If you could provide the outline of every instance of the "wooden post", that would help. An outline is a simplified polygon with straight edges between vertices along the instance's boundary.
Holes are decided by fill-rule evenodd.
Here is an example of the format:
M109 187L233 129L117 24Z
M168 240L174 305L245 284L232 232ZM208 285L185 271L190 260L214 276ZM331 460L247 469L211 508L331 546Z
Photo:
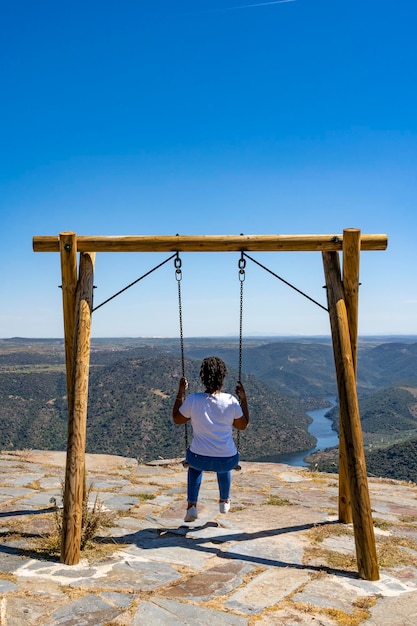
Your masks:
M374 533L367 478L356 386L356 380L351 347L348 320L339 266L338 252L322 252L328 299L336 372L342 420L342 426L346 447L346 453L349 487L351 500L358 570L360 576L368 580L378 580L379 576Z
M70 565L78 564L80 557L80 549L85 476L85 455L89 365L90 353L91 313L93 302L93 280L94 254L82 253L80 257L79 277L76 298L76 308L72 373L72 392L69 413L67 451L64 495L61 555L61 562Z
M358 319L359 274L360 258L360 229L345 229L343 235L343 289L346 307L354 371L356 376L357 368ZM351 499L349 489L348 472L346 454L346 447L342 422L347 416L340 416L339 439L339 520L346 523L352 523ZM339 411L343 411L342 406Z
M76 301L77 275L77 242L75 233L71 232L64 232L59 235L62 284L64 334L66 365L67 397L68 411L71 404L72 384L72 369L73 357L74 335L74 328Z
M357 364L358 323L359 278L360 258L360 239L361 235L359 229L344 229L343 244L343 290L345 298L352 352L353 363L356 374Z

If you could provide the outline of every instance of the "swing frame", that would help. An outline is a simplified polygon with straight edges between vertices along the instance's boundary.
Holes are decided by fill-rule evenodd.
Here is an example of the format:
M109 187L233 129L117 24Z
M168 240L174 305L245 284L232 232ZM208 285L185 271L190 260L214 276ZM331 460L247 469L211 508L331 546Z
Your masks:
M33 248L34 252L60 252L68 402L68 434L64 497L61 561L68 565L78 564L80 557L82 505L86 496L85 479L85 454L88 384L90 352L95 252L249 252L316 251L322 253L340 409L339 454L339 522L353 523L359 577L369 580L379 580L379 574L357 394L356 377L358 330L358 303L360 251L386 250L389 241L386 234L362 234L358 228L346 228L342 234L317 235L139 236L78 236L73 232L62 232L57 236L33 236ZM341 272L339 253L342 253L343 267ZM77 252L80 257L77 267Z

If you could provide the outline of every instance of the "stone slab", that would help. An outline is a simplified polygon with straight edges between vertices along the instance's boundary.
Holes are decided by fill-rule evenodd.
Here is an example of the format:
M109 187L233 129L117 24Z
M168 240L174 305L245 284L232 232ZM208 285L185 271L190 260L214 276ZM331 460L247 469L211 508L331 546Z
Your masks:
M248 614L257 614L267 607L273 606L307 582L310 577L308 573L300 570L291 570L288 568L273 568L263 572L250 581L247 585L230 596L230 597L225 603L226 607Z
M217 626L247 626L248 622L247 618L235 615L230 613L170 600L157 598L152 602L141 602L133 617L131 624L133 626L142 626L146 625L159 626L206 626L213 623Z
M85 456L87 471L110 471L115 469L134 468L139 464L136 459L114 455L100 454L91 454L87 453ZM39 463L43 465L49 466L61 467L65 468L66 460L66 451L55 451L29 450L26 455L28 462L33 463Z
M204 568L209 560L218 553L218 549L214 547L206 547L206 549L200 549L191 542L183 541L179 538L163 542L156 540L152 540L145 542L140 546L135 545L129 546L122 551L128 559L128 555L135 556L140 556L148 560L191 567L198 570Z
M169 589L164 593L165 597L173 599L191 599L199 602L206 601L217 596L222 596L229 593L241 585L245 576L253 570L253 566L237 561L225 561L220 560L214 566L187 578L184 582Z
M290 537L286 535L262 539L252 539L238 542L234 542L230 545L220 547L224 558L236 558L260 565L277 567L298 566L302 565L304 552L302 543L298 537Z
M27 563L28 559L24 554L19 554L13 549L8 549L7 546L0 546L0 571L3 573L14 573Z
M31 495L29 497L25 497L24 502L23 502L25 506L34 508L39 507L43 508L47 507L51 507L51 499L55 499L58 506L62 506L62 492L59 488L55 490L41 491L35 492Z
M110 494L110 497L102 498L103 494L100 494L98 499L104 502L104 510L125 511L129 510L133 507L138 504L138 499L132 496L118 495Z
M52 612L50 619L45 624L45 626L56 626L60 625L71 626L103 626L115 618L120 614L120 609L113 606L102 598L91 594L89 594L77 600L72 602Z
M269 611L256 620L256 626L340 626L340 621L332 618L324 613L307 612L306 610L301 610L291 607L285 607L273 611Z
M10 591L13 591L19 588L17 585L12 582L8 580L0 579L0 594L3 594Z
M379 599L374 607L370 608L371 617L363 622L363 626L415 626L417 623L417 591L398 596L384 597Z
M43 478L44 473L17 473L12 476L8 476L7 483L8 486L17 487L23 487L30 484ZM1 476L0 477L0 484L2 483Z
M135 599L135 596L132 594L108 591L103 591L100 595L111 604L122 609L127 609Z
M323 584L323 580L314 580L307 584L302 591L293 595L292 600L295 603L304 603L318 607L336 609L348 613L352 612L353 605L359 595L359 590L352 587L340 585L336 580L326 580L326 584Z
M14 593L3 597L2 610L4 621L0 621L0 624L6 626L45 626L50 620L50 615L54 610L59 609L66 603L70 602L67 597L64 601L62 598L50 597L47 602L44 597Z
M23 498L29 496L33 494L37 494L36 490L30 488L20 487L16 487L0 486L0 496L7 498L10 500L14 500L19 498Z
M131 558L116 564L102 576L85 578L81 582L78 580L71 584L72 587L76 586L84 589L101 588L109 589L126 590L137 593L143 590L154 590L172 583L180 579L180 574L170 565L163 563L146 562L138 559Z

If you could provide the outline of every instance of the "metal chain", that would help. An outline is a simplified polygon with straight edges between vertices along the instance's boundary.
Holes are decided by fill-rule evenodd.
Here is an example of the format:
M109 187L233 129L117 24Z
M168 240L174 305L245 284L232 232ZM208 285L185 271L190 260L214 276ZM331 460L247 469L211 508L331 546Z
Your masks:
M243 327L243 284L245 280L245 273L246 261L244 257L244 253L242 251L238 264L239 271L238 275L240 284L240 299L239 314L240 312L239 321L239 350L238 373L238 381L241 381L242 373L242 349ZM240 430L237 430L237 434L236 441L238 451L240 447ZM240 470L240 465L236 467Z
M174 262L175 268L175 275L177 283L178 293L179 318L180 340L181 357L182 375L184 378L185 374L184 351L183 329L182 306L181 286L182 274L182 269L181 271L182 262L177 251L176 257Z
M179 322L180 336L181 365L182 377L186 376L185 375L184 343L183 328L182 305L181 283L182 277L182 262L177 251L176 256L174 261L175 271L175 275L177 283L178 295ZM184 425L184 438L185 452L188 448L189 443L188 430L188 425L186 422ZM183 461L183 465L186 465L185 461Z
M242 251L238 264L239 269L240 293L240 310L239 333L239 357L238 376L238 380L241 381L242 371L242 347L243 325L243 284L245 280L245 273L246 261L244 257L244 253Z

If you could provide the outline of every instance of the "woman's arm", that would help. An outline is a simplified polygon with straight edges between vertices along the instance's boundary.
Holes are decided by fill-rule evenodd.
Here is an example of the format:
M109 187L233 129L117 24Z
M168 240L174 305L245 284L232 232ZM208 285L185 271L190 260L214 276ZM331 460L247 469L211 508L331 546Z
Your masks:
M243 416L234 420L233 426L239 430L243 430L247 428L250 418L245 389L240 381L238 381L235 392L239 399L241 407L243 414Z
M189 421L189 419L182 415L179 409L183 403L184 395L185 390L188 388L188 380L183 376L180 380L176 399L173 406L172 413L173 420L175 424L183 424Z

